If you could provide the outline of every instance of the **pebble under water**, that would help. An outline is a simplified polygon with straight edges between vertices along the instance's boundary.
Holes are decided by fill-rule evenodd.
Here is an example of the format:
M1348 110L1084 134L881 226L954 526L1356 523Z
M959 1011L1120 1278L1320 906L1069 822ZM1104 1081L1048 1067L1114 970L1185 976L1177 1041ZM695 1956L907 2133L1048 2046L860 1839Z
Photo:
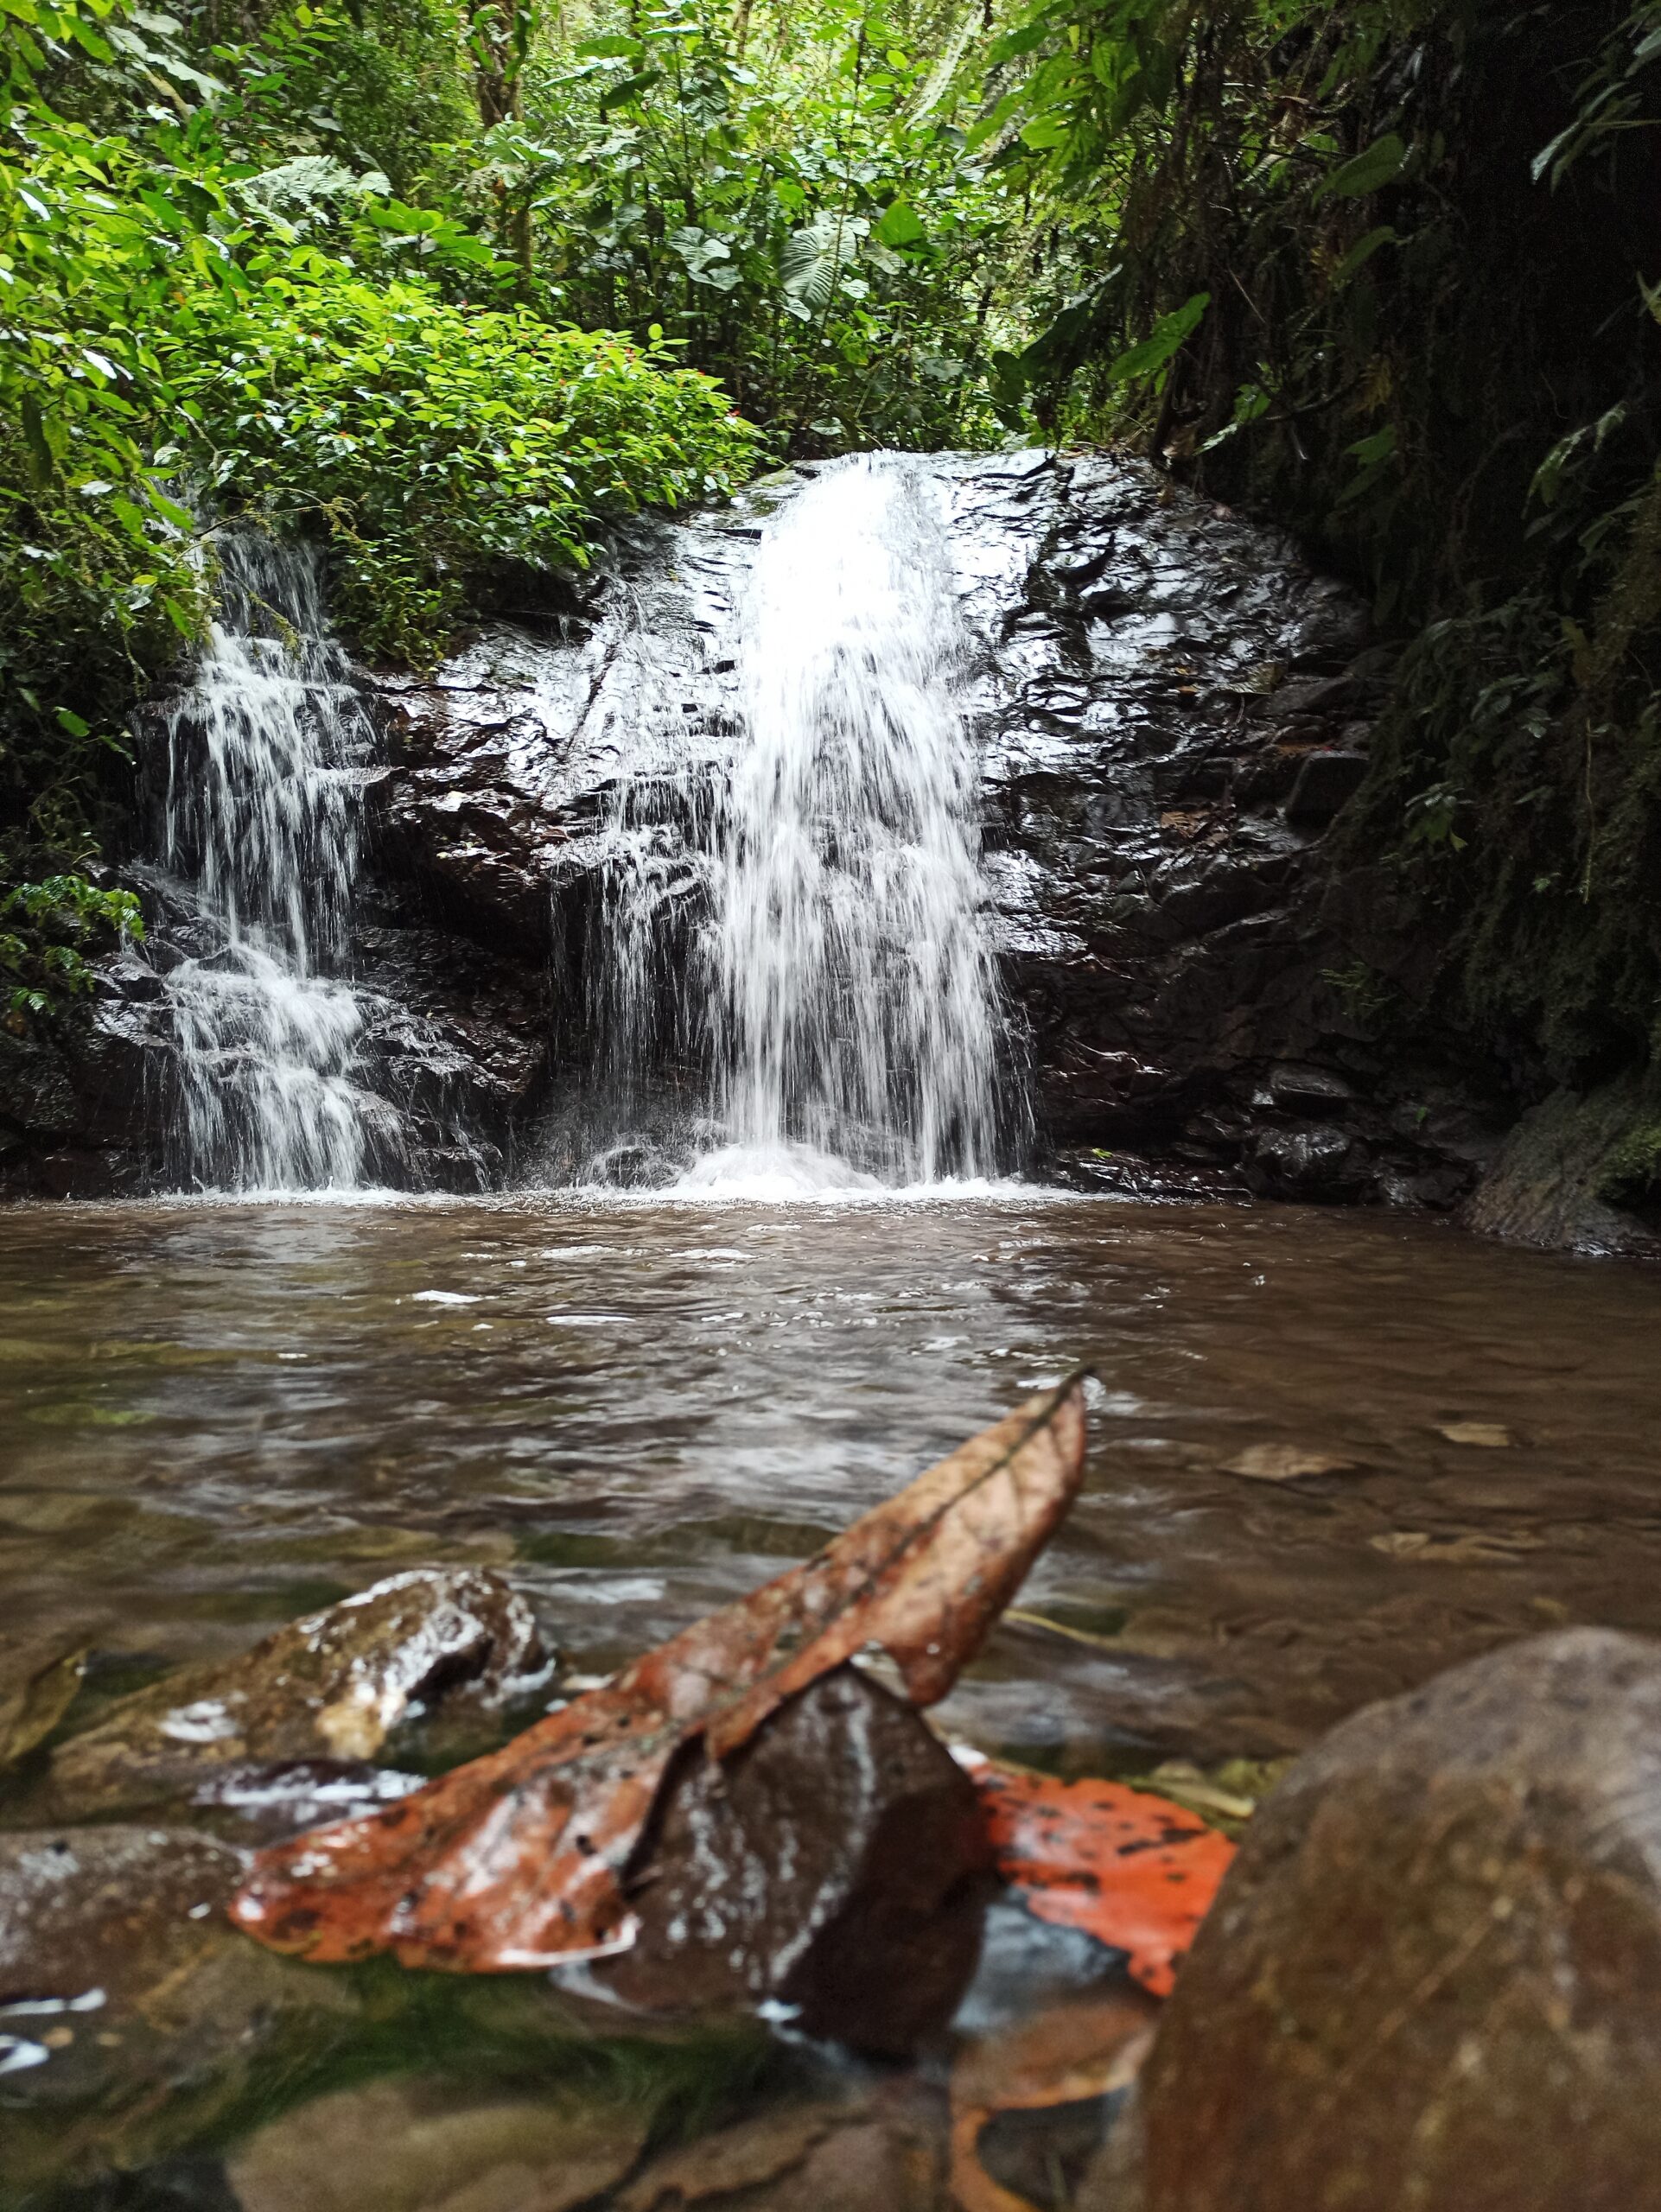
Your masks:
M1661 1414L1661 1279L1637 1268L1501 1249L1418 1219L1303 1209L1153 1205L1011 1188L990 1195L742 1205L568 1195L475 1202L163 1203L16 1209L0 1243L0 1547L8 1596L4 1644L91 1650L80 1708L169 1664L232 1655L274 1626L409 1565L494 1566L532 1605L570 1674L598 1675L817 1546L966 1435L1081 1358L1095 1364L1086 1494L939 1719L983 1749L1061 1773L1145 1773L1162 1761L1270 1760L1299 1750L1349 1711L1522 1633L1575 1621L1661 1632L1661 1521L1653 1499L1653 1440ZM27 1761L0 1802L10 1826L41 1819Z

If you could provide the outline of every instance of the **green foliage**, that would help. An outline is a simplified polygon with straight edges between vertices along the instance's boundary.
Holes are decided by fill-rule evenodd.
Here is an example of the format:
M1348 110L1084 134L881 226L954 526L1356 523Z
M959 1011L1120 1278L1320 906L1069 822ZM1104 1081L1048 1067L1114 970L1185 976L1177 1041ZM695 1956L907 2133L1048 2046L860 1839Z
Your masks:
M1661 1033L1661 352L1652 172L1661 110L1661 6L1591 0L1517 10L1500 0L1236 0L1200 10L1174 0L1046 0L998 41L981 145L1033 211L1035 335L1002 365L1002 394L1062 434L1127 437L1212 493L1270 513L1371 589L1378 623L1410 640L1352 830L1354 858L1390 854L1445 953L1436 1012L1459 1014L1521 1082L1592 1079L1651 1052Z
M32 1020L58 1012L61 1000L90 994L94 978L81 949L101 934L143 941L143 928L136 897L124 891L97 887L82 876L69 874L16 885L0 897L0 994L4 997L6 1025L16 1033L28 1029Z
M156 427L169 406L166 383L152 340L170 294L182 279L213 282L217 252L200 226L181 240L126 143L61 118L38 96L33 78L52 48L115 63L118 54L94 10L45 10L22 0L0 27L10 122L0 175L0 691L5 709L0 735L14 807L24 801L48 842L72 842L92 763L88 743L119 747L120 714L137 680L199 626L199 594L183 536L190 519L169 496L151 456Z
M1604 1161L1599 1177L1597 1195L1612 1205L1640 1211L1661 1204L1661 1122L1647 1122L1632 1128Z
M578 565L608 514L718 493L748 473L754 437L706 379L627 340L551 326L526 307L464 308L458 293L501 299L517 276L456 207L410 205L347 143L345 122L321 105L334 64L347 116L385 96L381 148L406 177L421 172L410 143L418 124L459 114L451 75L406 61L375 80L360 31L302 4L268 24L256 44L200 46L176 20L96 0L9 0L0 26L6 118L0 170L0 817L25 829L35 852L70 861L93 847L95 820L130 702L203 628L207 604L194 510L255 507L280 529L327 531L337 547L344 607L377 650L429 657L464 609L468 588L501 564Z
M535 270L564 308L585 324L660 328L693 365L723 379L741 410L767 427L779 449L814 453L870 444L920 447L984 442L997 428L981 380L998 250L1012 213L965 148L950 88L951 51L931 53L928 30L951 36L951 25L832 0L817 9L723 12L694 0L651 0L534 75L526 90L525 136L512 146L516 182L535 216Z
M609 334L550 328L524 309L462 309L410 281L375 285L327 264L273 276L213 315L213 346L184 328L166 343L174 389L199 426L198 442L216 498L262 514L279 533L327 533L335 547L339 608L369 648L411 662L432 653L492 570L511 563L544 571L584 565L595 517L717 496L748 474L755 437L711 381Z

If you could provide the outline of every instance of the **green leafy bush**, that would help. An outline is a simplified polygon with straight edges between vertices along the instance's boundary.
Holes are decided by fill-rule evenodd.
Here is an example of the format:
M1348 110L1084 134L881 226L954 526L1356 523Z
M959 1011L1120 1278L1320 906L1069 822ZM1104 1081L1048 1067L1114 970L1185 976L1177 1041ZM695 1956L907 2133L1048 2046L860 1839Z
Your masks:
M144 933L137 899L128 892L98 887L79 874L65 874L15 886L0 898L0 998L3 998L5 1025L15 1032L26 1031L32 1019L58 1012L63 999L87 995L93 988L93 976L82 949L101 934L141 941Z
M409 280L377 285L328 266L270 276L163 342L163 357L216 499L260 512L280 531L327 533L336 552L337 605L367 646L396 658L421 660L440 645L483 575L505 563L544 570L584 565L597 519L649 505L671 507L724 493L750 473L756 437L713 381L609 334L551 328L523 308L466 308Z
M200 588L188 554L190 517L170 499L151 461L155 438L172 404L153 341L181 285L217 283L222 251L200 219L176 224L124 137L105 135L58 114L41 96L35 79L50 51L114 66L119 52L105 35L100 9L50 9L21 0L0 22L8 130L0 153L0 803L50 845L73 848L86 837L87 793L100 746L119 747L122 715L135 690L200 625Z
M525 211L525 252L534 280L582 323L665 331L693 365L719 377L780 451L818 454L873 444L918 448L988 442L1000 433L984 383L999 254L1016 213L966 149L954 70L977 24L955 9L871 6L852 0L769 9L655 0L610 16L565 54L555 49L526 73L523 118L493 134L502 193Z
M413 660L430 657L493 565L576 565L610 514L719 493L748 472L754 438L713 385L655 347L549 324L527 308L462 305L461 289L499 300L515 274L455 213L398 201L386 176L321 150L299 101L314 97L329 39L304 6L251 46L187 57L173 19L118 10L109 0L10 0L0 23L6 130L0 143L0 823L61 867L97 849L96 819L130 703L203 629L208 601L194 506L257 509L279 531L322 532L335 546L341 611L373 649Z

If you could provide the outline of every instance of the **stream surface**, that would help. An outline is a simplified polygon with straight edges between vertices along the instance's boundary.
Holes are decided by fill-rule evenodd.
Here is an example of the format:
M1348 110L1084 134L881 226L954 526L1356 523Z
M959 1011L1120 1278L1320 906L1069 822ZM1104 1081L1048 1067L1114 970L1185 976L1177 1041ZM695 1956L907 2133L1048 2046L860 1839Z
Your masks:
M1293 1751L1352 1709L1511 1637L1573 1621L1661 1632L1661 1505L1654 1475L1661 1407L1661 1278L1632 1268L1505 1250L1417 1220L1310 1210L1153 1206L1015 1190L995 1196L758 1205L582 1198L42 1206L10 1211L0 1233L0 1551L8 1636L92 1646L92 1675L237 1651L274 1624L410 1564L467 1560L500 1567L535 1604L571 1668L599 1673L799 1558L983 1423L1083 1358L1097 1370L1087 1491L1021 1598L1021 1619L1005 1621L945 1710L946 1722L988 1748L1071 1772ZM1230 1469L1263 1463L1270 1446L1346 1465L1279 1484Z

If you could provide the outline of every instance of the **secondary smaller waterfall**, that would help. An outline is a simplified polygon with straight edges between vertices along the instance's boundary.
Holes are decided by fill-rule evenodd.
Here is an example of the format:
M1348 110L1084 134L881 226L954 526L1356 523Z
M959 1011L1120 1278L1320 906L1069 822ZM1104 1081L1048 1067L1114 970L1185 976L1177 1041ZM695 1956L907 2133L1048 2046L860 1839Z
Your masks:
M977 766L956 693L966 649L942 523L925 469L895 456L859 456L828 467L770 523L759 550L739 641L744 741L713 826L712 913L703 947L718 1093L715 1103L728 1143L692 1169L685 1186L708 1189L760 1179L913 1183L986 1173L995 1166L1003 1025L980 919Z
M316 553L237 530L217 535L220 610L191 681L168 711L163 858L169 873L187 884L198 912L197 950L164 978L177 1040L185 1171L200 1184L229 1189L348 1189L364 1181L377 1128L390 1120L389 1109L352 1078L363 1012L343 972L358 849L358 791L371 733L344 654L327 627Z

